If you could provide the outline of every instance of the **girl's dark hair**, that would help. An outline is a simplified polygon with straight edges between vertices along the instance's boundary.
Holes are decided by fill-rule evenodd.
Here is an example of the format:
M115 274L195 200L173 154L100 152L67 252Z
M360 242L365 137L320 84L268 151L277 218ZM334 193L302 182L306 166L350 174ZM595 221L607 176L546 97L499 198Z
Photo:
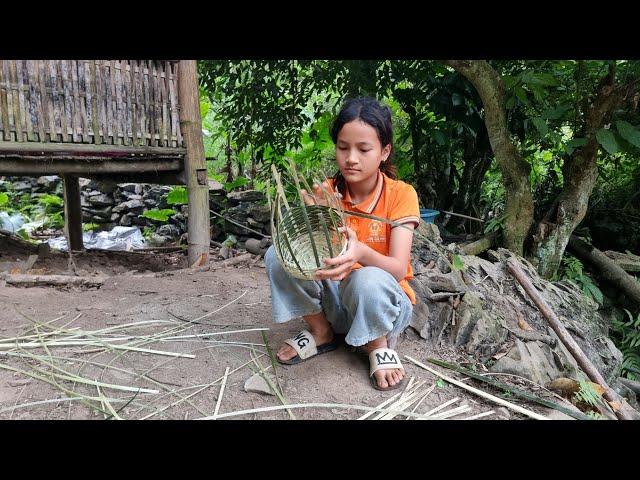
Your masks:
M345 124L355 120L359 120L369 125L375 129L382 148L388 145L391 145L391 152L386 161L380 164L380 170L393 179L397 179L396 168L392 161L394 152L393 145L393 131L391 113L389 107L383 105L374 98L370 97L358 97L347 100L342 106L330 129L330 135L334 143L337 144L337 138L340 131ZM346 184L342 175L339 170L334 177L334 184L340 193L344 195Z

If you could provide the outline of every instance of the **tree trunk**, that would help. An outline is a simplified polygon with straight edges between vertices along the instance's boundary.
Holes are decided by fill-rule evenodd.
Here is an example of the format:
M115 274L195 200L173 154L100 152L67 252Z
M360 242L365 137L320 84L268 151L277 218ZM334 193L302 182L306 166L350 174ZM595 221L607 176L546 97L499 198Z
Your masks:
M197 65L195 60L180 60L178 68L178 93L180 108L180 125L187 150L185 158L185 175L187 179L189 213L188 218L188 258L190 266L199 266L208 262L209 254L210 230L209 203L209 191L204 149L198 93Z
M533 221L533 200L529 180L530 166L524 160L513 142L507 129L506 114L503 104L504 86L500 76L486 61L470 60L446 60L444 63L452 67L470 81L476 89L483 103L485 123L492 149L502 173L506 193L505 212L507 216L504 229L504 236L505 246L512 251L522 256L524 242Z
M558 269L571 234L584 218L587 212L588 202L596 182L598 174L597 158L599 146L595 133L608 122L611 114L629 98L636 89L633 83L618 86L614 86L614 67L607 76L603 78L596 96L592 102L582 102L586 107L583 124L576 133L576 138L587 138L586 146L576 150L565 162L563 173L565 184L563 190L552 207L539 224L533 237L533 246L531 250L531 260L541 275L550 279Z

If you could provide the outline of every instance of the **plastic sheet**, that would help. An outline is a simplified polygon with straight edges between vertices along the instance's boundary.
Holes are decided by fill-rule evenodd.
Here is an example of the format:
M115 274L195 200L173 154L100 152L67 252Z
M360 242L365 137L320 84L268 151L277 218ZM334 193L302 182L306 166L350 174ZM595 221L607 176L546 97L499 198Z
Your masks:
M116 226L111 230L97 233L91 232L83 232L83 238L84 248L89 248L110 250L129 251L139 248L145 248L145 240L139 228L133 227ZM68 249L66 238L63 236L49 239L47 243L53 248L64 251Z

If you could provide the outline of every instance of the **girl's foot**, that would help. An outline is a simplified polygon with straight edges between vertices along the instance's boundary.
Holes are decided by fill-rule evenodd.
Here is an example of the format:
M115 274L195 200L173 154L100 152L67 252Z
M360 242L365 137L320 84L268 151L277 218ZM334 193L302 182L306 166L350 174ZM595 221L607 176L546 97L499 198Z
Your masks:
M332 341L334 337L334 333L328 323L325 328L309 328L309 331L313 337L317 346L323 345ZM276 354L277 358L282 361L285 361L289 360L297 355L297 353L293 347L288 344L284 343L279 349Z
M400 383L405 375L404 369L401 368L397 369L390 369L378 370L373 373L378 387L382 389L386 389ZM387 348L388 346L386 337L383 336L368 343L363 348L369 353L378 348Z

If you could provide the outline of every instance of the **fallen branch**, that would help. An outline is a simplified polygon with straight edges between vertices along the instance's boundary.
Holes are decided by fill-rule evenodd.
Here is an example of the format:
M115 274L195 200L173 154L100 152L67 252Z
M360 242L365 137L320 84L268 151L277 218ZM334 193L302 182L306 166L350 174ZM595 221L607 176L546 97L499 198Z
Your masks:
M508 392L517 397L540 404L547 407L557 410L579 420L588 420L591 418L578 411L572 410L550 401L538 397L516 388L500 382L487 378L472 371L440 360L429 358L428 361L434 364L463 374L467 376L495 387Z
M640 305L640 283L636 281L634 277L626 273L621 267L599 250L573 235L569 239L568 248L580 258L589 262L598 269L602 277L626 293L626 295Z
M498 237L498 232L492 232L477 240L461 247L461 252L466 255L477 255L494 246Z
M2 274L0 277L4 279L8 285L24 287L47 286L77 286L98 287L102 286L104 282L104 278L98 277L69 276L67 275L38 275L16 274Z
M640 394L640 382L637 382L626 378L620 377L617 379L624 385L633 391L637 394Z
M605 380L597 369L593 364L586 356L580 347L555 314L535 289L530 280L527 278L514 257L507 259L507 265L508 269L522 286L541 312L559 338L592 382L599 384L605 390L603 395L607 401L620 405L618 409L612 405L617 417L622 420L630 420L635 418L630 408L626 405L624 399L617 394L614 390L610 388Z
M546 417L512 403L483 391L467 385L450 377L446 376L427 366L409 356L405 355L405 358L416 365L430 372L448 382L473 393L481 397L492 401L534 419L541 420L548 420L548 418Z
M640 256L635 255L628 253L623 253L615 251L604 251L603 254L612 260L616 264L620 267L627 272L640 272Z

